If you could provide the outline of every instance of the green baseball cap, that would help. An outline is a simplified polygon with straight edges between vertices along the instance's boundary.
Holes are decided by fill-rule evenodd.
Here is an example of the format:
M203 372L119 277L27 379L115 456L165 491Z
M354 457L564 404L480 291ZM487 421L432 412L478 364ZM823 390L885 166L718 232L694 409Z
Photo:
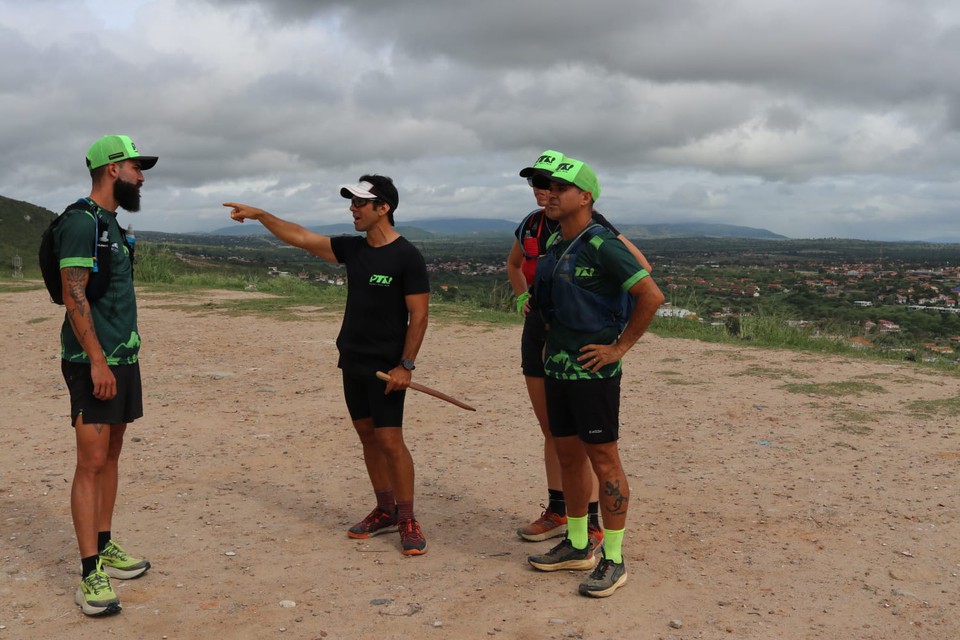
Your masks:
M581 161L568 157L564 157L554 170L550 176L551 180L570 183L576 186L582 190L590 192L594 201L598 200L600 193L600 187L598 179L595 173L590 166Z
M564 159L564 155L558 151L550 150L546 150L541 153L533 166L522 169L519 173L520 177L529 177L538 173L548 176L554 171L559 163Z
M123 135L107 135L93 143L86 154L86 163L89 170L93 170L101 166L108 164L136 158L140 160L142 170L147 170L153 167L158 161L158 156L144 156L140 154L130 137Z

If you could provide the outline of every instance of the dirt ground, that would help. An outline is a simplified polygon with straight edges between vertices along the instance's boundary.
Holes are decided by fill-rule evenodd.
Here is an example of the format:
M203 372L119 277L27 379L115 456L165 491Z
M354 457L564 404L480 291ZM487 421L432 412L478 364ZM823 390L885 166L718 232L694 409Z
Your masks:
M68 506L75 451L57 357L61 311L36 290L0 294L0 539L0 640L103 637L165 639L236 638L540 638L955 639L960 637L960 419L955 414L960 379L907 363L897 364L646 336L626 358L623 389L621 454L631 482L632 498L624 549L630 581L609 599L591 600L576 594L581 573L536 573L525 558L553 544L520 541L514 529L537 516L545 496L540 433L530 411L519 371L519 327L433 321L413 378L475 405L475 414L410 391L405 432L417 469L417 513L429 542L429 554L410 558L400 555L398 535L353 541L344 532L374 504L358 445L342 401L334 341L340 322L340 308L302 308L294 321L211 312L206 302L228 294L215 291L186 297L140 294L146 416L128 429L113 535L132 553L150 558L154 568L138 581L115 581L124 612L108 619L86 619L72 602L80 565Z

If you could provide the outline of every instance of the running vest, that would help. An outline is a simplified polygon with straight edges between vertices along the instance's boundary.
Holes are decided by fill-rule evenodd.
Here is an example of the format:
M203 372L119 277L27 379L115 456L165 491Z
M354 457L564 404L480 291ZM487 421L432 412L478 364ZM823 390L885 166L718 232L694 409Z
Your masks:
M520 224L520 236L518 240L523 257L521 265L521 269L528 286L532 284L535 277L538 260L541 256L541 237L546 228L546 217L542 209L536 209L528 214ZM534 220L539 212L539 220Z
M612 237L609 231L595 223L590 223L561 253L556 247L561 232L554 233L547 241L547 253L539 259L534 290L537 306L547 324L557 322L572 330L588 333L594 333L613 327L622 332L636 303L633 296L623 290L616 296L602 295L582 288L576 284L575 270L579 256L588 244L598 250L605 240L604 235Z

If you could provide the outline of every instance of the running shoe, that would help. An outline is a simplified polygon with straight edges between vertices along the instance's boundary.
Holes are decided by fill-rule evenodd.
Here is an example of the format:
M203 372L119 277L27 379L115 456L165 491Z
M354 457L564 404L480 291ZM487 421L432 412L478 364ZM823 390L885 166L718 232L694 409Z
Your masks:
M584 549L578 549L574 548L569 538L565 538L561 542L544 554L528 556L528 561L533 567L542 571L555 571L567 569L586 570L592 569L596 563L596 558L593 553L593 549L589 545Z
M544 510L539 518L533 522L517 530L517 535L526 540L536 542L563 535L567 533L567 518L550 511L548 508Z
M138 578L148 571L151 565L148 561L130 556L118 545L111 540L100 554L100 559L105 573L110 577L123 580Z
M588 543L596 555L599 552L604 539L604 532L602 528L598 528L591 525L588 528Z
M616 563L603 556L596 567L587 579L580 583L579 590L580 595L600 598L610 596L627 581L627 573L624 562Z
M414 519L408 519L398 522L398 529L401 537L402 547L402 553L405 555L421 555L427 552L426 548L427 544L418 521Z
M396 530L397 520L396 513L391 514L377 506L364 519L354 525L348 530L347 534L350 538L359 539L364 539L384 533Z
M112 588L109 576L103 571L102 562L98 559L95 571L83 578L75 594L75 602L86 616L99 617L119 614L122 608L118 597Z

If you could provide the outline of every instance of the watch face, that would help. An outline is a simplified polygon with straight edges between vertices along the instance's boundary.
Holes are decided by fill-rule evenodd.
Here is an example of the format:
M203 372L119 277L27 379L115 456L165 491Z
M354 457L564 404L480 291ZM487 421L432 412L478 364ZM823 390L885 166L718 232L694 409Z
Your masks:
M415 369L415 364L413 360L405 359L404 358L401 362L401 366L406 369L411 371Z

